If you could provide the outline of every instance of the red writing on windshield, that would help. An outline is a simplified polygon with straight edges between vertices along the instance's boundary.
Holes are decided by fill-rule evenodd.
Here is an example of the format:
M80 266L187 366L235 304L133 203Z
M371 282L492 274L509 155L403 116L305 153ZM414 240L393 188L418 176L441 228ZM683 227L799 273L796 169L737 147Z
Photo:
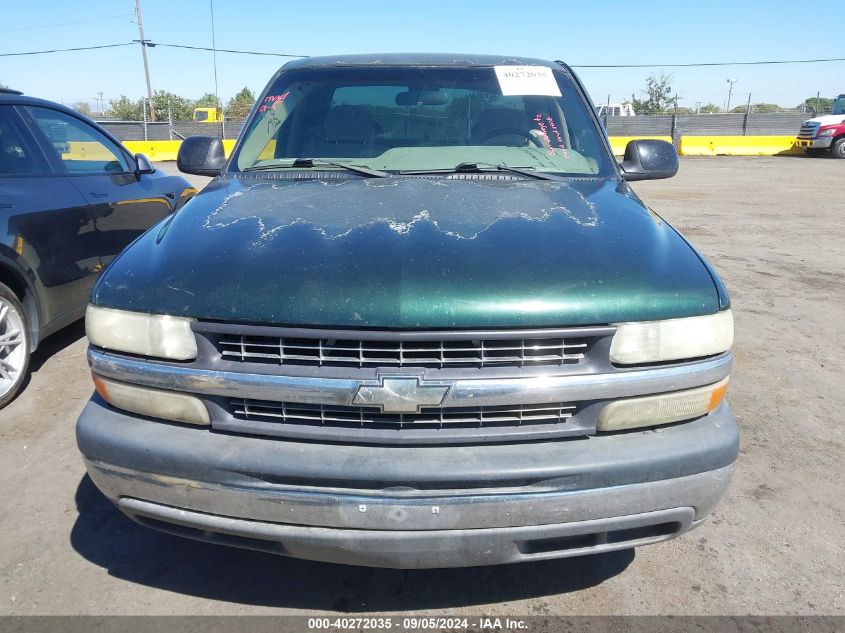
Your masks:
M547 149L549 155L555 155L555 144L560 150L565 158L569 158L568 152L562 136L552 116L538 113L532 120L536 123L544 145Z
M270 110L274 110L277 108L278 104L284 102L289 95L289 91L287 91L278 95L267 95L258 110L259 113Z

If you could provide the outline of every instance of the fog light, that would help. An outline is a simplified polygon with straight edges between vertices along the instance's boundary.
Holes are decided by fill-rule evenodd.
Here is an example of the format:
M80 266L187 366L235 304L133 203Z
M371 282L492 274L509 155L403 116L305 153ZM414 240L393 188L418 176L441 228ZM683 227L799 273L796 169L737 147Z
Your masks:
M117 382L95 375L93 377L97 393L112 406L131 412L147 416L199 425L210 425L210 417L203 402L191 395Z
M719 382L705 387L652 396L633 398L612 402L604 407L600 413L597 425L597 431L614 431L662 425L703 416L717 408L725 396L728 384L728 377Z

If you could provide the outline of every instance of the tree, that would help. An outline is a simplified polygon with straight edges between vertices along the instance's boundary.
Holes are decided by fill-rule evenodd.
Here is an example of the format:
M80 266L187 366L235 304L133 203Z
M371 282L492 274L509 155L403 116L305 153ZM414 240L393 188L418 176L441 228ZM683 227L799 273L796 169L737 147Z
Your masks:
M721 112L721 108L715 104L709 103L708 104L701 106L698 113L707 114L713 114Z
M246 87L245 87L235 95L229 102L225 112L227 118L236 120L245 119L249 113L255 101L255 95Z
M755 113L769 113L781 111L781 107L776 104L768 103L756 103L750 105L750 112ZM731 109L731 113L746 113L747 106L743 105Z
M207 92L194 102L194 106L198 108L222 108L222 104L213 93Z
M672 110L675 103L675 96L673 96L672 83L672 76L662 72L658 78L651 74L646 80L646 88L643 92L646 96L645 100L633 99L633 106L636 114L658 114L668 112Z
M168 111L172 120L191 120L193 117L194 104L190 100L170 92L157 89L154 93L154 98L155 112L157 121L168 121Z
M74 110L85 116L89 116L90 117L92 113L90 105L87 102L81 101L75 103L71 106Z
M804 111L811 112L818 114L825 114L832 111L834 100L832 99L811 97L804 100L798 107L800 110L803 106Z
M130 100L127 96L121 95L118 99L110 100L108 112L109 116L119 120L130 121L137 121L143 119L143 109L141 100L134 102Z
M193 103L188 99L164 90L156 90L153 96L157 121L168 121L168 110L173 120L191 120L193 116ZM132 120L136 121L143 120L146 103L146 99L142 98L133 101L122 94L118 99L109 101L109 116L121 120Z

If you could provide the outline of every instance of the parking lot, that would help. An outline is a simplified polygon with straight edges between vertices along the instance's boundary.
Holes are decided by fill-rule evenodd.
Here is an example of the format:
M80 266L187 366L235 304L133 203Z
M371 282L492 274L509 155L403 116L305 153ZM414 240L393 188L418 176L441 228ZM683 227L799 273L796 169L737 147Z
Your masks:
M496 615L609 614L845 614L845 522L843 518L843 385L845 302L845 206L834 182L842 183L845 162L823 157L683 159L676 179L634 184L635 191L656 211L680 229L714 264L731 291L736 323L735 363L728 397L743 431L741 453L730 492L708 523L681 538L652 547L597 556L503 567L450 570L394 571L319 564L199 543L154 532L128 521L101 496L87 477L74 442L74 422L93 389L86 363L84 329L81 322L46 340L31 360L31 376L21 395L0 414L0 614L220 614L344 612L430 612Z

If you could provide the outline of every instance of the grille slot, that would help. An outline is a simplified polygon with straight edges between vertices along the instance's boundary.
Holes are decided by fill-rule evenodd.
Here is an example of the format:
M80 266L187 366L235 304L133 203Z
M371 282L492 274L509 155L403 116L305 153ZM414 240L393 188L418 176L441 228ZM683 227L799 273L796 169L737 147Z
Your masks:
M486 339L464 340L382 341L279 337L225 334L218 340L217 349L223 359L236 362L317 366L378 367L416 367L439 368L449 367L540 366L576 364L584 359L588 346L587 338Z
M803 139L813 139L815 136L820 124L816 122L806 123L801 126L798 136L798 138Z
M423 407L419 413L382 413L377 407L355 406L342 406L235 399L230 402L231 413L235 419L317 427L395 430L410 429L450 429L504 427L521 427L533 425L559 425L567 423L576 413L576 405L561 403L453 408Z

